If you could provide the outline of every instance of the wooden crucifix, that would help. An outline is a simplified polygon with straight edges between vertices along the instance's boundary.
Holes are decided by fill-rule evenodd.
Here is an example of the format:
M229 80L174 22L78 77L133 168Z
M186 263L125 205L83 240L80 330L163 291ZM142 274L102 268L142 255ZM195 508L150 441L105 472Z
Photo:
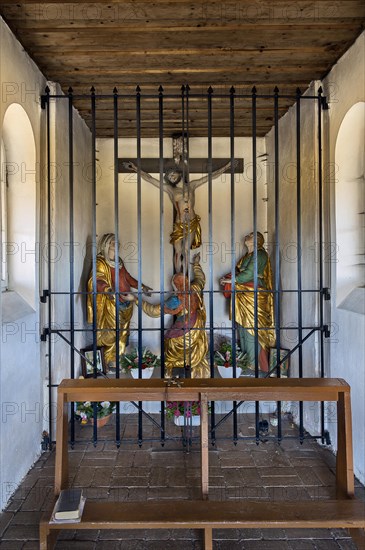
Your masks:
M198 179L190 181L189 174L196 173L208 172L208 161L196 158L187 160L186 137L180 134L172 135L173 143L173 159L164 159L164 189L170 198L174 208L174 221L173 230L170 236L170 243L174 248L174 266L176 272L187 272L187 266L190 249L195 249L201 247L201 235L200 218L195 212L195 189L208 182L209 178L208 174ZM159 173L159 159L141 159L141 177L146 181L159 188L161 184L159 180L151 176L150 172ZM212 159L212 179L216 179L231 168L231 159ZM128 160L118 159L118 169L120 173L133 172L138 172L137 159ZM243 172L243 159L234 159L234 173Z

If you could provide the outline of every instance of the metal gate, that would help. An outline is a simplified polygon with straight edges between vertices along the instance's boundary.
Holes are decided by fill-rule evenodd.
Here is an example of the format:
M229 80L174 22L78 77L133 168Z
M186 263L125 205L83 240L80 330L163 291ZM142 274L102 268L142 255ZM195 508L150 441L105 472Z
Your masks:
M230 166L230 214L231 250L235 248L235 158L241 154L236 145L237 133L235 121L238 104L250 110L250 135L253 161L252 172L252 203L254 243L254 296L255 376L259 377L258 340L259 331L271 328L258 326L258 317L257 212L258 203L257 186L257 109L264 105L271 112L274 136L273 182L274 196L274 229L271 255L274 263L274 283L272 291L275 307L276 364L266 375L280 376L280 366L290 356L297 355L299 377L307 376L303 358L303 346L317 338L318 350L317 374L324 378L325 368L324 338L330 335L325 319L325 300L329 300L329 292L325 280L323 244L322 120L327 104L320 87L316 95L304 95L298 90L295 96L280 95L277 88L269 95L260 95L254 87L250 93L237 93L233 87L228 93L218 94L210 87L206 93L192 94L188 86L183 86L180 94L166 94L161 86L155 94L145 95L138 86L134 94L125 94L115 88L111 94L98 94L92 87L89 93L78 95L70 88L67 94L52 94L47 86L41 104L46 111L47 169L47 234L48 259L52 254L52 181L51 172L53 147L51 133L52 110L58 102L67 106L68 120L68 234L70 246L69 265L69 280L61 292L54 289L52 263L47 263L47 281L41 299L48 319L41 338L48 346L49 399L52 404L52 389L58 385L54 379L54 356L51 336L56 335L69 345L69 378L75 377L81 354L80 347L75 345L75 335L81 332L85 340L93 340L93 366L96 362L98 328L95 313L92 326L75 327L75 300L80 298L86 303L87 290L76 289L74 274L75 264L74 245L75 241L74 204L75 183L74 168L74 101L81 98L89 102L92 154L92 210L91 214L92 254L91 269L93 279L96 283L96 257L97 223L96 201L97 185L97 121L99 104L108 101L113 105L114 119L112 124L113 140L114 205L109 206L114 214L114 229L117 249L120 234L119 197L118 181L121 163L118 151L118 140L122 136L118 119L124 105L134 103L135 136L137 153L137 210L138 298L142 296L141 177L141 167L144 161L141 154L141 140L143 136L143 101L147 100L156 108L156 135L159 139L159 152L158 167L160 186L160 289L153 295L158 296L163 312L167 290L164 283L165 260L162 252L166 244L164 234L165 216L163 202L163 188L166 163L164 156L164 138L166 134L164 116L165 102L173 100L180 103L181 124L179 130L186 146L183 150L183 164L189 172L190 108L191 102L198 99L206 103L206 134L208 155L206 165L208 177L208 240L211 248L214 221L212 211L214 191L212 182L213 164L213 133L215 106L217 101L227 106L227 116L229 120ZM280 209L281 180L279 128L279 103L283 102L295 104L296 116L294 141L296 149L296 175L292 190L296 219L296 245L299 252L296 264L296 289L286 289L281 286L282 262L281 258ZM302 127L301 108L305 102L311 102L316 116L315 146L317 153L316 178L317 210L314 214L317 229L318 257L317 279L309 289L303 285L301 250L302 246L302 184L301 175ZM208 262L209 288L203 291L209 307L209 320L208 329L210 374L215 377L214 360L214 307L217 290L213 284L214 270L212 254ZM219 436L219 428L226 421L232 422L232 439L234 443L247 436L239 436L237 428L237 414L243 402L235 402L231 411L217 419L215 403L211 403L211 416L210 437L213 444ZM140 402L132 404L138 410L138 432L135 439L142 445L144 422L152 422L159 427L161 444L167 439L165 403L161 402L161 412L159 421L144 411ZM289 292L297 296L296 321L290 327L282 325L282 301ZM299 403L299 438L314 437L326 441L324 402L320 404L320 429L318 435L312 437L304 431L303 403ZM308 293L316 298L316 319L309 325L303 323L303 299ZM69 328L61 328L53 326L60 298L68 302ZM143 376L141 363L144 328L142 322L142 308L139 300L138 311L137 336L139 377ZM295 332L298 341L284 356L280 354L283 330ZM165 322L163 313L160 317L161 367L160 376L165 377L164 343ZM230 327L233 355L233 372L236 377L236 334L234 308ZM277 433L269 437L279 441L283 438L281 403L277 403ZM121 417L118 403L115 424L115 443L121 445ZM115 376L120 378L119 343L119 325L115 330L117 353ZM260 442L260 410L256 402L256 433L252 438ZM71 444L75 444L75 415L72 407L71 416ZM95 311L97 292L94 284L92 293L93 307ZM52 442L54 418L49 418L49 431ZM93 442L98 441L98 430L95 421L93 431ZM236 260L232 254L231 272L234 273ZM189 178L183 173L183 186L188 186ZM116 300L116 318L119 319L119 300ZM236 291L233 279L232 294L234 300ZM94 378L98 374L94 366Z

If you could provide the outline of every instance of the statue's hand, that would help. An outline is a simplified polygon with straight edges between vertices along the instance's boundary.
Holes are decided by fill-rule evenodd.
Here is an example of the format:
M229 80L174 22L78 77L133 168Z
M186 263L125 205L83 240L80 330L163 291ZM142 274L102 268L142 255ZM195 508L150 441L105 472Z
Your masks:
M137 172L138 169L137 168L135 164L130 161L123 161L122 163L123 167L131 171Z
M201 264L200 263L200 253L196 253L196 255L195 253L192 259L192 264L195 265Z
M147 296L151 296L151 292L149 292L153 290L154 289L146 285L142 284L142 289L143 293Z
M131 293L121 293L120 296L120 301L124 302L128 302L138 301L138 296L135 295Z
M227 284L231 283L231 279L228 279L224 277L220 279L220 285L225 286L223 285Z

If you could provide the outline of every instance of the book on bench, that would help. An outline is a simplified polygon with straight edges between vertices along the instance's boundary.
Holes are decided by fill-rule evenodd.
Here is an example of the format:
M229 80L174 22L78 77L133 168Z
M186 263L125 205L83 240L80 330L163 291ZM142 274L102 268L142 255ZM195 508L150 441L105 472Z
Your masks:
M85 500L82 495L82 489L67 489L61 491L60 495L55 505L52 516L52 520L57 521L72 521L76 522L80 521L82 514L84 506Z

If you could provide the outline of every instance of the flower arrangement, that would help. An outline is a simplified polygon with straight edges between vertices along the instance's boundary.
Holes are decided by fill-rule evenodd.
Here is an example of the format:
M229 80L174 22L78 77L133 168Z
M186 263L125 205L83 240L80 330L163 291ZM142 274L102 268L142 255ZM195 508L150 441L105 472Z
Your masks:
M76 407L75 414L81 418L81 424L87 424L90 419L93 419L94 415L94 407L92 402L88 401L84 402L77 402ZM97 416L98 419L108 416L115 411L116 403L114 402L105 401L101 402L96 402Z
M129 352L120 357L120 368L125 374L129 373L131 369L138 369L139 358L138 357L138 350L135 348ZM160 358L156 355L152 353L148 348L144 348L142 355L141 366L143 370L147 368L154 368L160 366Z
M201 415L201 409L199 401L190 401L182 402L184 401L176 402L171 402L167 401L166 404L166 416L168 419L172 419L175 417L179 417L184 415L184 411L186 417L197 416ZM210 412L210 406L207 411ZM183 408L185 404L185 409Z
M227 368L232 367L233 359L232 346L229 341L223 341L220 346L218 350L215 351L214 358L216 366L222 366ZM240 351L237 345L236 350L236 367L243 369L247 366L246 354Z

